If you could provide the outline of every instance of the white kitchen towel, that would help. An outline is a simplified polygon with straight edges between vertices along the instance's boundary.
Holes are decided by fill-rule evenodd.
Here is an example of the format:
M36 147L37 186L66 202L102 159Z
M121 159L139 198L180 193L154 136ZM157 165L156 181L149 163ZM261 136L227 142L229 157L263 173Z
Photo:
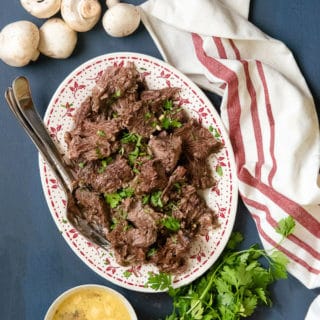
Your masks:
M240 195L255 221L260 237L265 248L270 249L280 241L281 237L275 230L278 222L290 214L295 220L296 224L295 231L278 247L289 259L288 271L309 288L320 287L320 182L319 173L320 153L319 124L312 96L290 50L281 42L271 38L248 21L249 0L234 1L220 0L149 0L141 5L143 22L153 38L164 59L191 78L197 84L222 96L221 117L230 137L236 160Z

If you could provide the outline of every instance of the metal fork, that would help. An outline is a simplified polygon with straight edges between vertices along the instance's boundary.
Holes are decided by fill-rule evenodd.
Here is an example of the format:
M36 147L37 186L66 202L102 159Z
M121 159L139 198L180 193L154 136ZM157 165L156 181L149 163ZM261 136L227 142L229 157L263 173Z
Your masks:
M8 105L20 124L31 139L53 172L63 189L67 197L67 209L66 216L69 222L85 237L90 241L103 248L109 247L109 243L100 233L87 222L81 210L77 205L73 194L76 188L75 180L71 172L64 162L61 155L43 123L33 103L29 82L26 77L18 77L13 82L11 87L7 88L5 95Z

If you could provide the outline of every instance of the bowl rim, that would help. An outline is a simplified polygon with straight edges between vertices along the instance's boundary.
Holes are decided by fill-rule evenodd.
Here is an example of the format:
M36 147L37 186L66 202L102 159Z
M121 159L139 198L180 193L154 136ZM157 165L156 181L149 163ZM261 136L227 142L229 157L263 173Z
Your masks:
M107 286L98 284L82 284L68 289L63 292L55 298L49 307L45 315L44 320L52 320L52 318L59 305L67 298L75 292L87 289L101 289L107 292L110 292L114 294L123 302L129 313L130 317L131 320L138 320L137 316L133 307L126 297L122 294L116 290Z

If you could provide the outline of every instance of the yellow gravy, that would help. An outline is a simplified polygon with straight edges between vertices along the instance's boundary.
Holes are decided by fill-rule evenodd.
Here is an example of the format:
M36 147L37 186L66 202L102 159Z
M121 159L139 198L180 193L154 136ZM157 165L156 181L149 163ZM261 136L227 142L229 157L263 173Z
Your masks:
M52 319L53 320L130 320L131 318L125 304L120 300L118 296L111 292L106 292L105 290L96 288L85 288L75 292L66 298L58 307Z

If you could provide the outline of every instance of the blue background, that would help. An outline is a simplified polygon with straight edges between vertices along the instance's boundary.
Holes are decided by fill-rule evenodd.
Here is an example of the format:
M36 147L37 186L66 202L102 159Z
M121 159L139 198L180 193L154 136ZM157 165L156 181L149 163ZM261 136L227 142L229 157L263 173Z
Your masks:
M107 36L99 23L94 29L86 33L79 34L77 47L72 57L66 60L55 60L41 56L37 62L22 68L11 68L0 61L0 294L0 320L42 319L51 302L63 291L77 285L91 283L108 285L123 293L131 301L140 320L150 320L162 318L171 311L171 299L165 294L146 294L129 291L111 284L93 272L72 252L56 228L45 201L40 182L37 151L11 114L2 95L6 88L17 75L25 75L30 79L35 102L41 115L45 112L48 102L61 81L76 67L87 60L101 54L119 51L134 51L162 58L142 24L134 35L124 38L112 38ZM250 20L269 35L283 41L293 52L314 96L319 115L320 109L320 70L319 57L320 47L319 0L251 0ZM290 275L288 280L279 281L270 289L274 303L272 308L259 308L251 318L258 320L267 319L278 320L282 319L303 320L311 301L320 293L320 289L309 290ZM43 23L25 12L18 0L1 0L0 29L10 22L24 19L32 21L39 26ZM248 246L259 241L254 223L245 207L240 201L238 209L235 229L244 233L246 238L244 246ZM210 94L210 98L217 106L220 99ZM138 4L144 1L131 1L131 3ZM101 0L104 10L106 5Z

